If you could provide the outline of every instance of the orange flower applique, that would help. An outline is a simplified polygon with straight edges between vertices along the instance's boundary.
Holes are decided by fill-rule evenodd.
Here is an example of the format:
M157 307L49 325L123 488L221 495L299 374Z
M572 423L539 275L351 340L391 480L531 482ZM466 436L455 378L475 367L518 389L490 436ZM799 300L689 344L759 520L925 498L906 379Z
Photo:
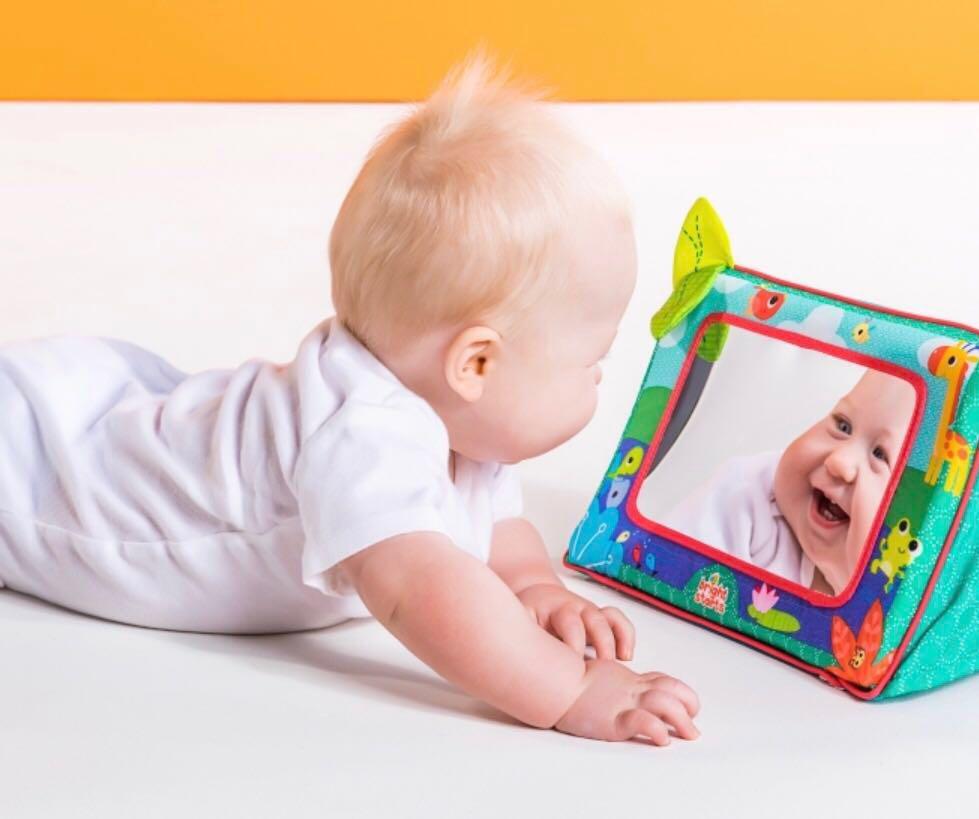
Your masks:
M874 601L867 613L856 637L843 619L835 615L832 620L831 637L832 651L839 665L827 667L829 671L843 679L865 688L873 688L881 679L889 667L893 658L894 652L890 652L878 661L874 662L881 645L883 632L883 613L880 599Z

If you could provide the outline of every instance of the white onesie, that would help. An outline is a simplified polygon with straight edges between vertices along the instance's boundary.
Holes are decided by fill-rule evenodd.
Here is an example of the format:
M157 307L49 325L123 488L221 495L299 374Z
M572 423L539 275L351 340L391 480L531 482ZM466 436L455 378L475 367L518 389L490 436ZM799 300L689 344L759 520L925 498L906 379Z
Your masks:
M660 522L669 527L781 577L810 588L814 573L814 565L805 554L775 501L773 487L776 468L781 452L764 452L759 454L733 457L722 463L706 482L676 505Z
M214 369L188 375L140 346L114 339L64 334L0 346L0 584L69 608L118 621L163 628L234 633L260 633L315 628L369 613L353 591L336 586L331 568L346 557L392 535L421 530L445 533L457 546L484 561L488 559L493 522L521 513L521 493L514 467L455 457L455 477L450 479L448 433L440 417L335 320L327 318L303 339L294 360L283 365L254 358L233 369Z

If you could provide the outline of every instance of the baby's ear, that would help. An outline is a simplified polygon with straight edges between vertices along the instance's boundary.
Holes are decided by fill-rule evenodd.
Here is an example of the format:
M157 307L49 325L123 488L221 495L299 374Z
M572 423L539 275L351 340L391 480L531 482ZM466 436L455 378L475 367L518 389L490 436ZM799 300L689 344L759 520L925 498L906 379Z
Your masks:
M460 332L450 343L445 356L445 378L450 388L464 400L471 403L479 399L482 395L485 388L485 380L490 371L497 366L500 349L501 338L498 332L488 327L480 325L467 328Z

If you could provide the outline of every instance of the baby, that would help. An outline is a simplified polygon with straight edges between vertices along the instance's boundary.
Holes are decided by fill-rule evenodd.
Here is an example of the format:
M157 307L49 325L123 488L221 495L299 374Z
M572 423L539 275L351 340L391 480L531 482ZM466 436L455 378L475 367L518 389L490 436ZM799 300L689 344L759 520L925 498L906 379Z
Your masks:
M911 385L897 377L869 369L827 415L791 442L783 453L773 452L732 458L722 464L710 480L663 517L663 524L805 587L833 596L841 594L852 579L895 466L915 408L915 393Z
M524 518L514 464L548 451L580 432L594 414L601 367L636 283L635 245L628 203L606 165L562 127L536 94L507 85L479 54L451 74L441 88L375 144L343 203L329 239L335 314L308 333L287 365L252 359L234 369L185 374L141 347L114 339L64 335L12 343L0 349L0 585L108 619L160 628L239 633L295 631L371 615L441 676L527 724L603 740L696 738L697 695L665 673L635 673L618 661L633 657L634 627L617 608L600 608L564 588L533 525Z

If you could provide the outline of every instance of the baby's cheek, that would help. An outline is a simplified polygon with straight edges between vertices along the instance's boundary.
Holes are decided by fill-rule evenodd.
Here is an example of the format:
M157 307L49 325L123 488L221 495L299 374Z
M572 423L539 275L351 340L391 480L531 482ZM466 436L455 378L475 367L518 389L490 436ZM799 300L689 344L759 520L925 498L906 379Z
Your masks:
M564 440L569 439L584 429L593 418L598 405L598 391L596 385L591 381L584 379L575 383L574 388L559 401L555 402L551 408L551 417L562 427Z
M803 492L803 486L808 484L808 473L802 469L797 442L793 442L783 453L776 466L773 483L773 487L777 501L781 500L786 503L798 498Z
M589 389L582 388L567 396L565 400L551 407L551 417L560 424L568 438L581 431L591 421L597 407L597 395L594 385Z
M577 433L590 418L594 410L594 403L589 394L579 383L552 379L539 385L520 413L523 418L522 428L525 434L535 442L535 446L550 449L559 445ZM594 394L594 385L589 391Z
M871 528L881 505L886 487L886 481L881 482L871 482L860 488L859 492L855 495L853 508L851 512L851 520L849 544L849 550L854 560L861 555L868 538L871 534Z
M791 497L787 487L786 470L786 465L783 464L784 457L777 464L773 479L772 491L777 505L784 516L790 517L791 503Z
M868 475L865 470L863 482L857 488L856 494L863 514L872 519L883 501L887 486L889 475L884 473Z

